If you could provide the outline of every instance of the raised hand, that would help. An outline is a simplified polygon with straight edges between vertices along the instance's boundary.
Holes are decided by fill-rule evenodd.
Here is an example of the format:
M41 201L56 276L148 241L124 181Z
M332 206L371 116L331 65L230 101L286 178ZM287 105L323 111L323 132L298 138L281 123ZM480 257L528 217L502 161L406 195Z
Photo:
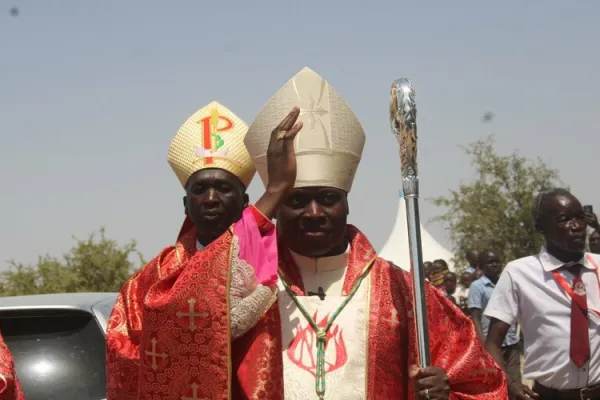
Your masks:
M292 189L295 183L296 175L296 159L294 151L294 139L303 126L302 122L296 123L300 113L299 107L294 107L291 111L272 132L267 152L268 180L267 190L282 191L286 194Z
M294 139L303 126L302 122L296 123L300 113L299 107L294 107L291 111L272 132L267 151L268 184L265 192L254 206L268 218L272 218L279 204L288 194L293 189L296 178L296 159L294 149Z

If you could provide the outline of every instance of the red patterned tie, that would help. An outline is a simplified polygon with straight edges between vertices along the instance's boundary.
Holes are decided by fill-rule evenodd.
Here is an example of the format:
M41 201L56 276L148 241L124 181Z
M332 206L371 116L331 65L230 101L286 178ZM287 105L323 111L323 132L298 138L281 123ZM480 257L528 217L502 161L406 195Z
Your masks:
M571 330L570 355L572 362L580 368L589 360L590 356L589 328L587 304L587 299L584 285L581 276L581 265L576 265L572 270L575 274L572 287L573 289L573 296L581 298L579 302L572 299L571 310ZM584 305L585 309L580 306L579 304Z

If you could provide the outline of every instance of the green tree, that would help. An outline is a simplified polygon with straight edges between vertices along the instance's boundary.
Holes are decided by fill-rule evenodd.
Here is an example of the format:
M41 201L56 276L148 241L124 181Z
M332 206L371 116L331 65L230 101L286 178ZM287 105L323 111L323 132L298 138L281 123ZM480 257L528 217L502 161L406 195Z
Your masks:
M437 206L445 208L446 212L436 217L435 220L442 222L449 231L456 255L455 264L465 265L464 254L469 249L476 249L480 250L493 249L500 252L506 262L518 258L536 253L542 244L542 238L534 229L532 214L533 199L542 190L561 185L558 172L550 167L540 159L530 160L515 151L509 155L500 155L495 151L493 137L491 136L461 148L471 159L476 171L476 179L468 184L461 184L457 190L451 190L447 196L442 196L432 199Z
M133 240L124 245L119 245L116 241L106 237L104 227L97 232L92 234L85 240L74 238L76 242L73 248L60 259L47 255L39 257L36 265L24 265L13 260L9 261L9 270L0 275L0 296L26 295L48 293L92 292L103 292L118 291L127 278L145 262L141 254L137 249L137 244Z

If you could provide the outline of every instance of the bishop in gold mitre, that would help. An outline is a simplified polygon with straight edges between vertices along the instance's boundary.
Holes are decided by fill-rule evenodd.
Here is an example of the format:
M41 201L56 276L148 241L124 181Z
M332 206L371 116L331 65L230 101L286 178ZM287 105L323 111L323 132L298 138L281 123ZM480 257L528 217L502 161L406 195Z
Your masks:
M281 195L273 197L273 192L256 206L250 205L246 190L255 172L253 163L243 143L248 127L239 117L218 102L213 102L194 113L179 129L169 146L168 161L185 191L183 199L185 220L175 245L166 248L123 285L108 323L107 342L107 400L231 398L231 343L253 327L275 301L275 283L277 279L277 253L274 226L270 220ZM293 177L282 176L288 187L293 186Z
M433 368L416 370L416 335L413 315L412 280L406 272L379 257L367 238L359 229L346 222L350 211L348 197L362 155L365 139L363 128L349 106L325 79L309 68L304 68L283 85L267 103L250 126L244 141L264 184L270 183L265 161L270 132L293 106L298 107L303 128L296 137L297 178L294 188L276 213L279 245L279 274L277 303L262 320L234 345L234 350L245 354L234 367L240 384L235 399L277 399L296 400L329 399L359 400L366 399L505 399L507 395L504 374L485 350L470 320L430 285L427 289Z

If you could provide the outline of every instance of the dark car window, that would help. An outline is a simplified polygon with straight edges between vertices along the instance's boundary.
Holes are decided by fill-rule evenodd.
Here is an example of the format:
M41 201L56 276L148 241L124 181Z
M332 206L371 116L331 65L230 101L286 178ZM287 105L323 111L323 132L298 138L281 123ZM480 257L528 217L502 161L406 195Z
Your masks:
M102 330L91 314L75 310L40 310L28 311L4 311L0 313L0 329L15 361L16 372L28 400L95 400L104 399L106 395L105 360L105 340Z

